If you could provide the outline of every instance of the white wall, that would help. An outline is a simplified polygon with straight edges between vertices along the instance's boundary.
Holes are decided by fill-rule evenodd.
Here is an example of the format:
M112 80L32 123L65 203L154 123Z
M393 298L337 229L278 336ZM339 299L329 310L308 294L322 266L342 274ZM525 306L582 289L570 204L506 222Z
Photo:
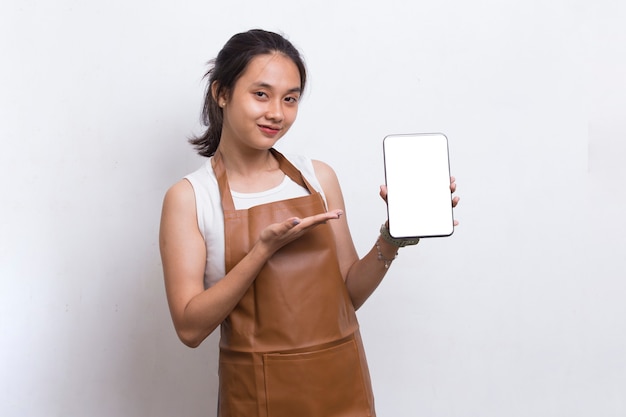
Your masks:
M216 336L194 351L177 341L166 307L157 242L161 199L167 187L200 164L185 138L198 130L205 64L232 34L255 26L284 32L304 52L312 80L296 125L280 146L285 151L306 154L333 164L342 182L354 238L361 254L371 247L386 213L376 193L383 180L381 140L388 133L440 131L449 135L452 167L463 202L455 212L462 224L451 238L432 240L402 251L385 283L359 312L380 416L626 416L626 304L624 216L626 74L626 7L619 1L360 1L300 3L289 1L171 2L4 0L0 6L0 200L0 416L211 416L216 405Z

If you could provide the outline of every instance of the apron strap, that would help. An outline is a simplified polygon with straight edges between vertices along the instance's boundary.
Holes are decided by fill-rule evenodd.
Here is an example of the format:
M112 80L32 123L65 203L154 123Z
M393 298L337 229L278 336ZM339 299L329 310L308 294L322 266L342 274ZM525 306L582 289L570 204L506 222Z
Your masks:
M217 151L213 156L211 160L213 169L215 173L220 193L220 198L225 216L235 211L234 203L231 195L226 173L222 158L221 152Z
M270 151L277 160L282 171L288 176L296 183L308 190L309 194L313 194L317 192L310 184L298 169L290 162L279 152L275 149L271 147Z

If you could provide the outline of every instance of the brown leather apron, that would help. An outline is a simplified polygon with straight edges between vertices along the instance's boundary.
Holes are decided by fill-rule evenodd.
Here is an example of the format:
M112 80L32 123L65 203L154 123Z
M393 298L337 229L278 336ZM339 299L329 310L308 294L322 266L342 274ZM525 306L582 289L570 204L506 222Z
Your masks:
M355 312L340 271L336 254L334 237L328 224L322 224L285 246L271 257L236 307L221 325L219 376L220 380L219 417L354 417L375 416L371 385ZM230 271L248 252L266 226L295 216L302 218L326 211L322 197L306 180L299 171L279 153L272 149L282 171L298 184L308 189L310 195L256 206L246 210L235 210L220 152L213 157L213 167L218 181L224 214L226 272Z

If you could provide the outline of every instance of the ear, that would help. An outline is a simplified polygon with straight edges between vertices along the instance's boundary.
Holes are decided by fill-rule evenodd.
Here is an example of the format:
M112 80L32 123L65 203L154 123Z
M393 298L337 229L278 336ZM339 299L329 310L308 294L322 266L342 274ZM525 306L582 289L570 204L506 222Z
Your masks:
M219 85L216 81L211 84L211 93L214 100L215 100L219 107L224 107L227 97L225 91L219 91L221 90Z

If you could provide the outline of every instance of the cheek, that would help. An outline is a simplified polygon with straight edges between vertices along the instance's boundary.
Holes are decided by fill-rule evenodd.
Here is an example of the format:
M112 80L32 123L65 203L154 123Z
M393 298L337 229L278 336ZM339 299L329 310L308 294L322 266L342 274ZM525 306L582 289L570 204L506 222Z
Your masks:
M295 108L289 109L286 111L286 115L288 119L290 124L294 122L296 120L298 112L298 107L293 107Z
M255 107L249 106L238 106L237 108L231 107L229 112L230 120L231 125L235 127L240 129L242 128L247 129L251 123L254 123L261 113Z
M256 100L250 99L239 100L236 106L233 106L229 109L233 112L232 116L240 120L252 118L257 118L264 113L263 105Z
M257 117L260 115L265 113L267 105L260 101L250 97L246 99L243 103L242 110L249 115Z

